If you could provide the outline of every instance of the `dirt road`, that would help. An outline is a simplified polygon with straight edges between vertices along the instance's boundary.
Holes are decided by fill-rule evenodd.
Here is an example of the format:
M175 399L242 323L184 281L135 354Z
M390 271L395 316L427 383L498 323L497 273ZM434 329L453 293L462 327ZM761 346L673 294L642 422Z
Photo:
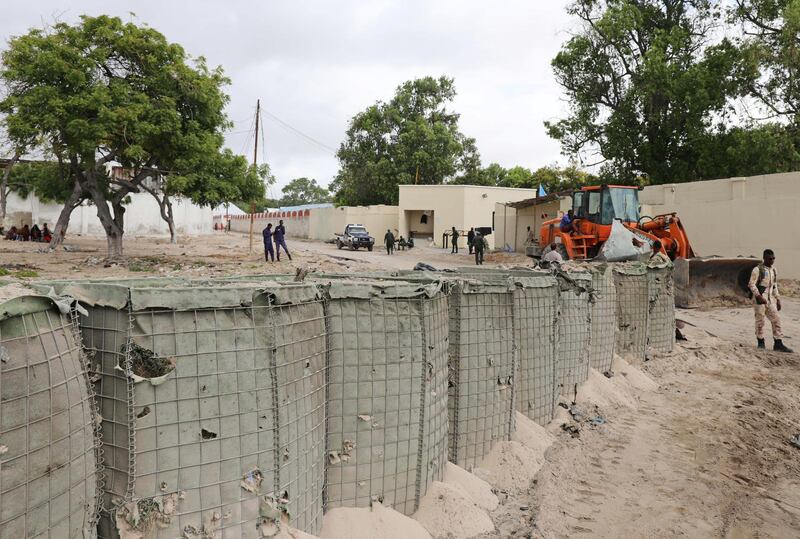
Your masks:
M639 392L636 407L611 407L590 411L602 415L608 422L596 427L584 426L577 439L561 432L530 492L511 498L495 516L498 533L487 537L728 537L733 538L800 537L800 449L790 444L790 437L800 433L800 356L756 351L752 345L752 310L729 309L706 312L680 312L678 317L689 318L699 327L687 329L689 340L670 355L654 357L639 367L657 382L658 390ZM783 314L788 335L799 334L800 301L786 300ZM508 506L515 504L526 511L509 511ZM707 334L705 328L713 329L717 337Z

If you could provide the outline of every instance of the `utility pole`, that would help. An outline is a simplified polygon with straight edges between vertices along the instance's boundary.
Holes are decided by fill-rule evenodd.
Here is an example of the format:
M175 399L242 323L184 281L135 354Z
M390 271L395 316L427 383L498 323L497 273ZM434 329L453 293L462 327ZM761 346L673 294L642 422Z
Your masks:
M260 100L258 98L255 119L255 138L254 147L253 164L254 172L257 171L258 140L259 131L260 109ZM254 216L255 208L255 201L251 202L250 213L249 242L249 252L252 253L253 243Z

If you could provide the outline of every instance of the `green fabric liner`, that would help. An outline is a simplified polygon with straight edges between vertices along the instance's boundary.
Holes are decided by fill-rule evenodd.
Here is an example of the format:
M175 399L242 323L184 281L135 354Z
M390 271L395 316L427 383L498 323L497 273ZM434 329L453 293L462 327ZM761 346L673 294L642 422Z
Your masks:
M113 284L109 282L88 281L56 282L52 288L55 294L72 298L79 303L117 309L122 309L129 305L133 310L158 309L187 310L239 307L253 305L255 297L261 295L271 295L274 304L286 304L312 301L320 297L319 290L313 285L302 283L249 282L219 283L215 286L206 281L196 281L164 279L135 279ZM44 291L44 287L40 285L38 289Z
M347 281L333 279L329 280L321 280L328 295L332 299L354 298L358 299L385 298L418 298L422 297L429 298L433 297L441 291L442 287L441 282L419 283L412 283L404 281L379 281L367 280Z
M55 309L64 314L69 311L69 306L66 305L67 311L64 311L64 306L58 301L53 298L41 295L26 295L16 297L0 304L0 321L29 314Z

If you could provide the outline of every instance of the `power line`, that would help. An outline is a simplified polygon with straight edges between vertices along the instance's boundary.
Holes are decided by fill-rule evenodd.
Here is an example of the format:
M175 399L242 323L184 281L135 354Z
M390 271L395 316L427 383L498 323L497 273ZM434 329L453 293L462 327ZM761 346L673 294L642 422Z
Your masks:
M323 143L308 135L284 121L272 113L262 108L262 111L267 117L286 129L318 147L327 151L334 155L336 154L337 150Z

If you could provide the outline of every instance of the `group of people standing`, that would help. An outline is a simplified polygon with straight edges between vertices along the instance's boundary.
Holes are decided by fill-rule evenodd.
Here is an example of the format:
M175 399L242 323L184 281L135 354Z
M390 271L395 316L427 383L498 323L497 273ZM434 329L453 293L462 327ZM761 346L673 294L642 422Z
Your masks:
M10 227L7 232L4 227L0 226L0 236L7 240L16 241L21 241L44 242L49 243L52 239L52 234L46 222L41 229L35 224L30 227L26 224L19 228L15 226Z
M268 223L262 232L265 254L265 260L268 262L275 262L277 253L277 261L280 261L280 253L282 248L290 261L292 258L285 241L286 232L283 220L280 220L278 226L273 229L272 223Z
M476 265L483 265L484 253L488 248L488 243L485 237L479 232L474 230L474 228L471 228L467 233L467 245L471 256L474 251ZM459 251L458 242L460 235L456 228L452 226L451 234L452 246L451 253L456 255Z

